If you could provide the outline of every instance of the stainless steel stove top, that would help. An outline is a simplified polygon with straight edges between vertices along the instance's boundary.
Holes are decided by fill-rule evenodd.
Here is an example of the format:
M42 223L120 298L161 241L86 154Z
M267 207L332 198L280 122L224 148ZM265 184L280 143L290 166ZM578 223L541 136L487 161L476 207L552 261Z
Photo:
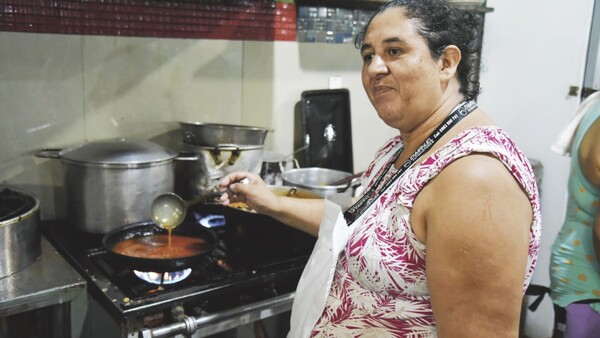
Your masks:
M230 328L244 321L261 319L269 314L273 315L290 309L296 286L313 246L314 242L310 237L295 241L295 245L279 245L276 237L251 245L243 245L228 232L227 219L225 214L225 222L214 228L219 240L215 249L191 268L189 276L178 283L157 285L141 280L133 271L111 263L110 256L101 244L101 236L70 232L68 226L60 221L46 222L41 227L46 236L88 282L88 293L120 328L121 336L133 336L151 334L155 337L171 335L175 333L191 334L202 329L206 335ZM198 226L206 225L206 212L194 211ZM289 229L296 238L308 235ZM274 242L269 246L269 240Z

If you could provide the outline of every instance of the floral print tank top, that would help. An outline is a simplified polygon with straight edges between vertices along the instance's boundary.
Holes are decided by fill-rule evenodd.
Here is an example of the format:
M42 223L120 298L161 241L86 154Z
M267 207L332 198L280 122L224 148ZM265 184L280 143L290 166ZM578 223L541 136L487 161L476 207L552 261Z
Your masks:
M414 235L410 221L410 214L415 199L420 190L452 161L475 152L492 154L503 163L527 193L533 209L533 219L530 229L529 258L526 276L523 282L523 293L529 285L537 258L541 237L541 217L539 195L533 171L528 160L504 131L496 127L478 127L464 131L419 164L408 170L382 194L356 227L339 259L328 299L323 313L313 330L312 337L412 337L437 337L427 282L425 268L426 246ZM403 143L398 135L389 141L377 152L375 161L367 169L363 177L366 189L374 182L382 167L386 167L390 159L390 154L396 152ZM393 168L387 175L393 175Z

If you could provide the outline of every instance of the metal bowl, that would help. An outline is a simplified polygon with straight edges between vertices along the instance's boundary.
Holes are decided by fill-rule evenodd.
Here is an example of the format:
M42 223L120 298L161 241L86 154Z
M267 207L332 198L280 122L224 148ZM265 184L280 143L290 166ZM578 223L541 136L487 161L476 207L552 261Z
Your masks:
M344 210L352 204L353 190L356 181L351 181L345 184L339 185L330 185L330 183L352 176L352 174L347 172L319 167L312 167L310 168L302 168L287 170L281 174L282 179L284 186L292 186L305 189L311 191L324 198L326 198L340 205Z
M18 191L3 187L0 191L0 243L0 278L6 277L24 269L37 260L41 254L41 235L39 227L40 217L40 202L38 198Z

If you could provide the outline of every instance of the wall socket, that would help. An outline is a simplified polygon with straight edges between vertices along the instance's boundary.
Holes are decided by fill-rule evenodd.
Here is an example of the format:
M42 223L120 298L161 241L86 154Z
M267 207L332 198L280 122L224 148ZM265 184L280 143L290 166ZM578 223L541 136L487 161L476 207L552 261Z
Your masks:
M330 77L329 78L329 89L341 89L342 87L342 77L340 76L332 76Z

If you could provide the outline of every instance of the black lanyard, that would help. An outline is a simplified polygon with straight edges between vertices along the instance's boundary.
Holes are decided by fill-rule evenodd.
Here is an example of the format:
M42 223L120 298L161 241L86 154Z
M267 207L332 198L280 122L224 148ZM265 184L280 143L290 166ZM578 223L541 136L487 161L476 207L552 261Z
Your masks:
M467 115L477 108L476 101L464 101L455 108L450 114L438 127L417 149L407 160L394 174L375 197L375 194L383 180L403 150L403 146L395 153L390 163L366 192L361 197L358 201L344 212L344 217L348 225L351 225L360 215L366 211L369 207L379 196L391 186L393 182L397 179L420 158L421 155L427 151L449 130L458 122Z

